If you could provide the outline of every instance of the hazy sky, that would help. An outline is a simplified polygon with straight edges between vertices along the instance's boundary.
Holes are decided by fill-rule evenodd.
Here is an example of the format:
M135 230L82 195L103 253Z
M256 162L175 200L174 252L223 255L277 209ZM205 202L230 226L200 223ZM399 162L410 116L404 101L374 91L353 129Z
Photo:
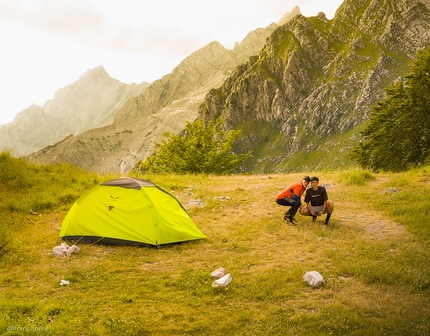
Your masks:
M10 123L17 113L34 103L41 106L59 89L74 82L88 70L102 65L110 76L124 83L152 82L171 72L182 60L193 52L216 40L228 49L232 49L236 41L240 43L250 31L279 21L285 13L290 12L297 5L305 16L316 16L321 10L331 20L343 0L219 0L215 1L191 0L0 0L0 124Z

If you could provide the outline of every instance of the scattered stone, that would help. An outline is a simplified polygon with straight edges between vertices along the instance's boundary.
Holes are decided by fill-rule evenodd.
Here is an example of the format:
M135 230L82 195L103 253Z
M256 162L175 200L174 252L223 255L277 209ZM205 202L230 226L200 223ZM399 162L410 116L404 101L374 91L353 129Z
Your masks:
M216 196L212 199L214 200L218 199L222 201L230 200L231 198L228 196Z
M191 186L189 188L185 189L185 193L186 192L192 191L197 189L199 188L195 185Z
M384 189L379 193L387 193L389 192L394 193L398 192L397 188L391 187L389 188L387 189L389 190Z
M218 279L221 278L226 275L226 271L225 268L221 267L211 273L211 277L214 278Z
M61 256L66 256L70 257L72 254L76 254L80 253L81 249L78 246L74 245L73 245L69 247L66 243L62 243L58 246L54 247L52 251L54 255Z
M232 279L232 275L230 274L226 274L226 275L216 280L212 283L212 287L224 287L231 283Z
M196 206L200 208L201 208L205 207L205 203L200 199L190 199L188 203L185 206L186 208L194 206Z
M69 282L71 281L65 280L61 280L60 283L61 286L65 286L71 283Z
M73 255L73 253L75 254L79 254L81 250L78 246L74 245L70 246L69 250Z
M311 272L307 272L303 277L303 280L307 282L308 282L308 284L314 287L318 287L321 285L325 284L325 282L323 278L319 272L315 271L309 271Z

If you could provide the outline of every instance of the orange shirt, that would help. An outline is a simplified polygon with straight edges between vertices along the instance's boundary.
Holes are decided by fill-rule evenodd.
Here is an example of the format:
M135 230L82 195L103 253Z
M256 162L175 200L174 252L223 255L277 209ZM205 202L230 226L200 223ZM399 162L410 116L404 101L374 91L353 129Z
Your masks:
M302 184L302 181L291 184L289 187L288 187L282 191L277 195L276 199L288 198L292 199L293 197L293 193L297 195L299 197L301 197L306 190L306 186L305 188ZM294 191L292 192L291 193L291 188Z

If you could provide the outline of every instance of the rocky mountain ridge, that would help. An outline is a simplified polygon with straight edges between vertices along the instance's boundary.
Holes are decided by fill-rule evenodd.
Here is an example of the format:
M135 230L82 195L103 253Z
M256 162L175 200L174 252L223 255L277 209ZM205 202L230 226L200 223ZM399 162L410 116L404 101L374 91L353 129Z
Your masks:
M99 66L86 72L75 82L58 90L54 95L53 99L46 101L43 107L34 104L28 108L18 113L13 122L5 125L0 125L0 149L12 149L16 155L26 155L59 141L71 134L77 135L91 129L107 125L113 122L117 112L131 97L139 95L148 87L149 83L145 82L138 84L125 84L110 77L103 67Z
M430 44L430 0L345 0L331 21L322 13L309 18L295 14L281 26L266 27L268 38L262 41L259 49L242 60L234 53L239 51L226 52L221 45L214 42L189 56L170 74L153 83L142 95L132 99L119 111L113 124L86 132L76 137L69 137L57 145L48 147L28 157L37 162L68 162L100 172L114 172L127 173L136 161L145 158L164 132L179 132L187 120L191 121L198 116L206 120L223 116L225 129L242 129L242 136L235 150L240 151L254 150L254 157L247 165L246 170L254 172L277 172L342 167L351 165L348 155L357 140L356 134L367 120L371 105L383 97L385 87L405 73L416 51ZM239 66L232 63L241 60Z
M233 50L228 50L219 43L215 41L196 51L182 61L171 73L152 83L141 95L131 98L118 112L113 123L104 127L90 130L77 136L70 136L56 144L48 146L28 156L33 162L69 162L89 170L94 170L101 173L112 172L127 173L139 159L147 156L152 150L154 141L159 141L165 132L177 133L183 129L185 122L196 120L199 106L208 92L212 89L220 86L236 67L247 60L249 56L254 55L259 52L266 42L266 38L279 26L275 22L265 28L259 28L249 33L240 43L236 43ZM287 21L301 13L298 7L281 19Z
M242 138L236 149L241 152L254 149L254 158L248 162L247 170L256 172L279 171L288 171L325 168L338 168L351 164L348 155L356 142L356 133L367 119L372 105L383 97L385 87L391 82L404 74L416 51L430 44L430 14L428 1L406 0L345 0L337 11L333 20L329 21L322 12L312 19L299 15L273 32L261 52L237 68L221 87L210 92L200 108L199 115L206 120L223 116L225 129L242 129Z

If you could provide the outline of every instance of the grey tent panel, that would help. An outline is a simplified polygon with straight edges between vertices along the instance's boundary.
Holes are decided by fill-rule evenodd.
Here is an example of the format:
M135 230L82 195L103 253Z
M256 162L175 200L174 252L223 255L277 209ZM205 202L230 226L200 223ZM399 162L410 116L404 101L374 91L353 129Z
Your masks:
M171 194L170 193L159 186L147 180L139 179L140 178L123 177L119 177L121 178L114 179L103 183L100 185L107 186L114 186L126 188L139 190L143 187L154 187L167 194L174 198L185 212L187 212L183 205L176 198L176 197Z
M143 187L153 187L156 185L155 184L149 181L141 179L135 178L126 177L122 177L120 178L114 179L103 183L100 185L107 186L116 186L130 189L134 189L139 190Z

